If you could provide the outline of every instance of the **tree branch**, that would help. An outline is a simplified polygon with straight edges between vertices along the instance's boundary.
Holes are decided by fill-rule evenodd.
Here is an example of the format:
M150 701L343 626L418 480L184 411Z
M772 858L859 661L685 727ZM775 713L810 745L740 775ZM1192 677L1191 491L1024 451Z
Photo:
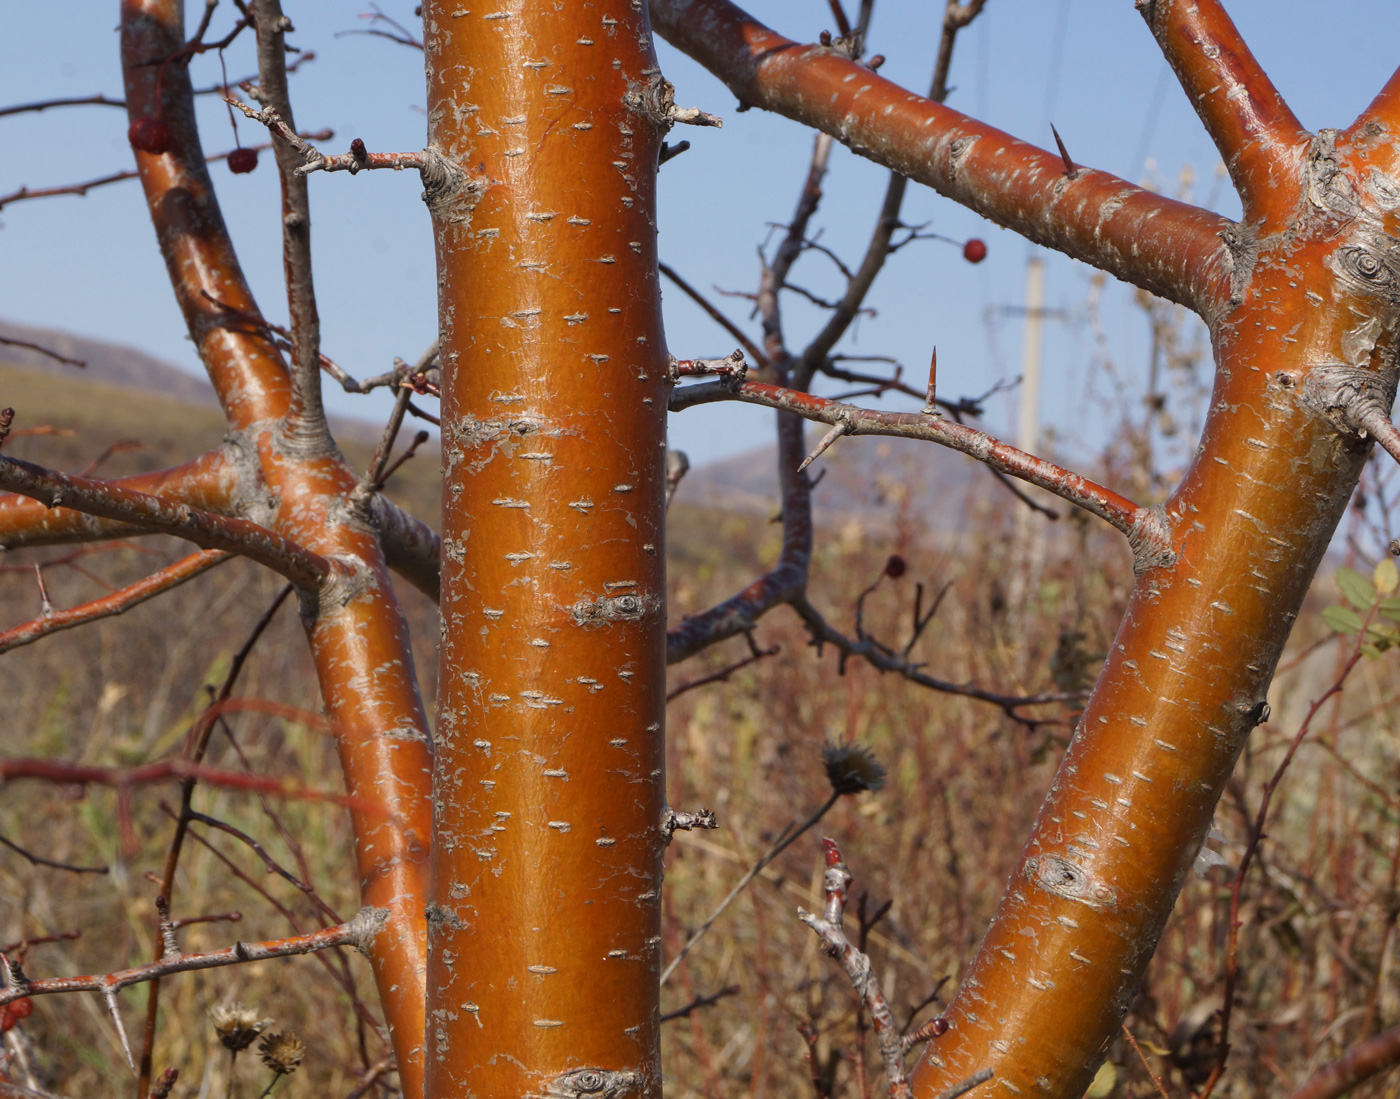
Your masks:
M1400 1060L1400 1025L1386 1030L1354 1046L1338 1060L1320 1069L1287 1095L1287 1099L1336 1099L1365 1081L1394 1067Z
M305 175L298 172L304 141L294 145L274 131L274 149L281 189L283 258L292 347L291 400L285 419L288 437L313 450L330 449L331 441L322 401L320 369L320 325L313 278L310 236L311 227L308 186ZM278 111L295 138L295 128L287 81L285 30L291 23L283 14L280 0L254 0L251 6L256 31L259 80L257 95L271 110Z
M0 493L0 550L32 546L94 541L150 533L149 529L67 508L52 508L47 500L39 501L25 496ZM182 465L170 469L103 482L113 486L154 495L221 515L233 505L236 462L226 448L220 447Z
M1021 143L993 128L895 86L833 48L797 45L766 27L726 0L651 0L653 25L659 33L722 79L743 102L771 110L836 136L854 150L928 186L995 222L1143 288L1209 316L1228 298L1230 259L1218 236L1230 223L1217 215L1159 196L1102 172L1082 169L1073 181L1066 178L1061 157Z
M16 627L0 632L0 653L29 644L51 634L122 613L186 582L229 559L230 555L220 550L202 550L107 596L63 611L54 611Z
M85 991L93 991L110 995L124 988L173 974L309 953L344 946L361 947L376 934L383 922L382 915L366 907L349 922L298 936L255 943L238 943L225 949L209 952L168 954L155 962L98 976L83 976L14 980L0 991L0 1006L25 997Z
M778 561L772 568L730 598L700 614L689 615L667 632L667 664L676 664L710 646L735 635L750 632L760 617L779 604L791 602L805 591L813 544L810 502L811 482L806 473L797 471L804 454L803 422L796 416L778 414L777 457L782 497L783 541Z
M1300 153L1311 139L1254 57L1219 0L1149 0L1138 7L1220 153L1243 203L1246 222L1281 215L1295 206Z
M913 1099L905 1063L905 1050L883 991L873 973L869 957L849 941L842 927L847 894L852 877L835 842L827 837L822 842L827 867L823 879L826 902L823 916L818 916L799 908L798 917L819 936L829 954L840 963L871 1019L884 1063L891 1099Z
M281 535L244 519L221 516L197 509L177 500L169 500L109 483L51 471L20 460L0 457L0 488L36 499L56 508L61 506L148 530L184 538L205 549L216 549L245 556L278 572L303 590L316 590L333 568L330 561Z
M790 412L834 427L844 426L846 435L868 434L923 439L958 450L999 471L1040 487L1101 518L1133 540L1144 537L1149 512L1114 492L1083 477L993 438L987 433L937 415L862 409L799 391L753 382L733 383L723 381L687 387L676 392L683 400L673 402L672 411L711 400L737 400ZM704 393L688 392L704 389Z

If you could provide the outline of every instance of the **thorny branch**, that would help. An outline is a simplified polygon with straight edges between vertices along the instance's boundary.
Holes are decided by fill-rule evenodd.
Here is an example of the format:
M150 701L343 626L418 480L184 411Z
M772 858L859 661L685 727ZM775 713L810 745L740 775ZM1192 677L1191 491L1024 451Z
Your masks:
M124 988L178 973L303 954L344 946L364 947L381 925L382 917L376 910L365 908L350 922L302 935L253 943L239 942L223 950L195 953L166 953L158 960L144 965L101 975L30 979L21 972L16 980L15 965L10 964L11 982L0 991L0 1006L25 997L94 990L107 997Z
M788 412L841 429L843 434L855 435L868 434L923 439L963 452L999 471L1047 490L1103 519L1130 538L1139 538L1150 519L1148 511L1086 478L996 440L987 433L938 415L862 409L795 390L754 382L733 383L705 383L676 390L670 403L673 411L716 400L738 400Z
M31 621L0 632L0 653L29 644L51 634L122 613L196 577L230 558L229 554L221 550L204 550L187 557L109 595L66 610L50 611Z

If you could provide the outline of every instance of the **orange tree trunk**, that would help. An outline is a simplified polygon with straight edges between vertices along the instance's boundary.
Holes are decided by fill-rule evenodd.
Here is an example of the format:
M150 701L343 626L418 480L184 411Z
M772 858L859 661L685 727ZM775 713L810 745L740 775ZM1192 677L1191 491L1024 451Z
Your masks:
M428 1095L574 1095L615 1088L658 1095L658 974L664 687L663 471L667 360L660 321L654 238L654 176L669 98L657 70L644 7L625 0L592 4L425 5L430 150L425 193L434 223L440 291L444 489L441 683L438 702L430 892L427 1069Z

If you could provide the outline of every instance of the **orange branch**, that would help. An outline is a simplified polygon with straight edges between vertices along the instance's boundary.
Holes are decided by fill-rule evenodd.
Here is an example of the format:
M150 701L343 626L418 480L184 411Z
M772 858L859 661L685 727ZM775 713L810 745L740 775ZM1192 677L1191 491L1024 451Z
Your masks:
M103 518L65 507L53 507L47 502L16 494L0 493L0 548L13 549L22 547L96 541L150 532L125 522ZM234 496L235 463L226 448L218 448L182 465L165 470L112 480L106 484L179 502L221 515L229 510Z
M220 550L204 550L187 557L108 596L62 611L56 611L0 633L0 653L29 644L51 634L104 618L115 616L156 596L178 586L229 559L230 555Z
M1294 207L1303 152L1311 139L1258 63L1218 0L1152 0L1139 6L1161 48L1218 149L1244 205L1246 221L1282 219Z
M20 460L0 457L0 487L57 507L61 504L78 511L186 539L201 547L241 554L280 573L299 587L310 590L318 588L331 571L331 562L292 540L249 521L201 511L179 501L172 501L109 483L47 470Z
M727 0L651 0L652 22L660 34L723 80L742 102L776 112L835 136L858 153L926 185L999 224L1158 295L1211 315L1228 296L1229 261L1218 235L1229 223L1218 215L1156 195L1103 172L1081 168L1069 179L1062 159L885 80L834 47L798 45L771 30Z

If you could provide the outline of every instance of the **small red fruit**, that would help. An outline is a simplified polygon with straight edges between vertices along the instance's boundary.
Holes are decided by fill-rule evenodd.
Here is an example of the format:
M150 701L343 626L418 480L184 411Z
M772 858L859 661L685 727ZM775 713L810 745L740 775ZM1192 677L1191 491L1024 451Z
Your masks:
M963 246L963 255L966 261L974 264L979 263L985 259L988 253L987 244L980 238L969 238Z
M21 1020L29 1016L34 1008L31 998L25 997L0 1007L0 1032L10 1030Z
M168 151L173 143L173 130L169 123L160 118L142 117L131 122L128 131L128 138L131 145L140 150L153 154L162 154Z
M257 167L258 155L256 149L240 147L230 152L227 158L227 164L230 171L235 174L244 174L252 172Z
M903 557L897 554L893 554L888 559L884 569L885 575L893 579L897 579L903 576L907 570L907 562Z

